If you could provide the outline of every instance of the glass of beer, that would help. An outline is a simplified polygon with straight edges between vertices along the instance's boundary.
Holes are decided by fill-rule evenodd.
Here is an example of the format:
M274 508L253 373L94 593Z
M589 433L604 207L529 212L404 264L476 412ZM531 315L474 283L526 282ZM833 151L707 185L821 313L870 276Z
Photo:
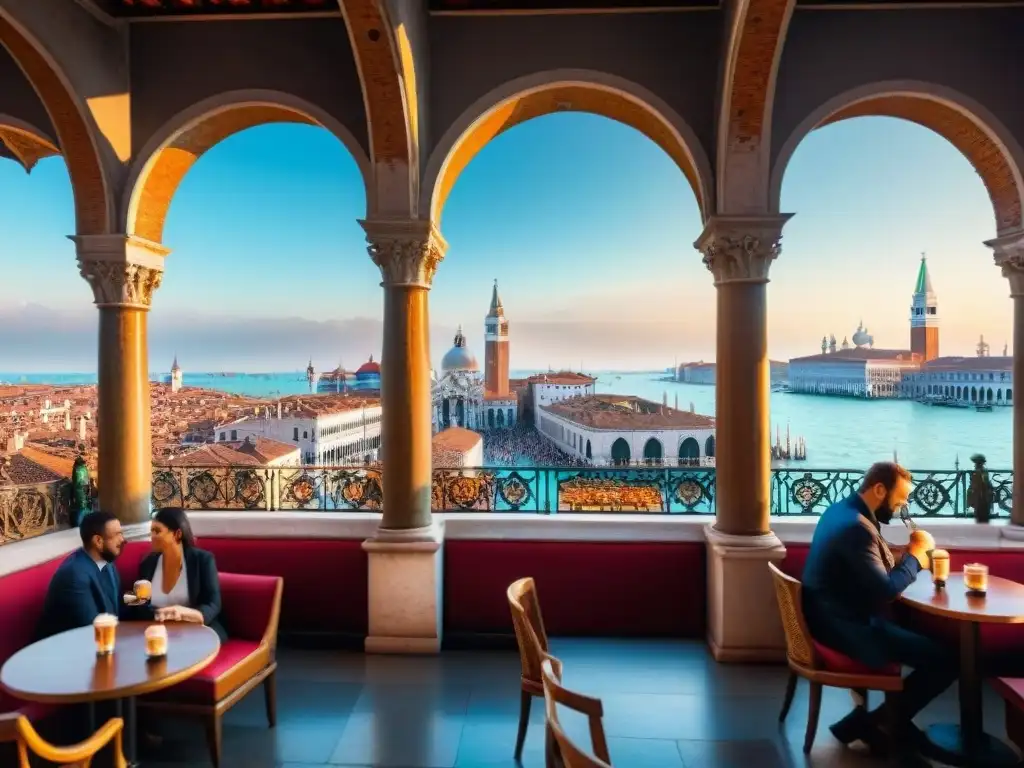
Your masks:
M988 574L988 567L982 564L974 563L964 565L964 580L966 589L968 593L973 594L983 595L987 593Z
M110 614L100 614L95 618L93 623L95 640L97 655L108 655L114 652L116 637L116 629L118 625L118 620L117 616Z
M944 589L950 573L950 561L948 551L941 549L936 549L931 552L930 558L933 583L937 589Z
M141 601L146 601L150 600L152 593L152 586L150 581L146 580L139 580L134 583L134 593L137 599Z
M166 626L162 625L151 625L146 628L145 633L145 653L148 659L154 659L166 656L168 644L168 635Z

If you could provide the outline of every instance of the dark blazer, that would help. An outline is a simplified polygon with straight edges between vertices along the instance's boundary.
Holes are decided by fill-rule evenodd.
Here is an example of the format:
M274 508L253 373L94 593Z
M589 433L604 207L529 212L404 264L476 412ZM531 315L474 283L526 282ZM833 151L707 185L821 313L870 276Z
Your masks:
M119 615L121 606L121 590L119 574L112 563L108 563L102 571L86 550L80 548L68 556L58 567L50 581L36 633L37 641L68 630L91 625L96 616L102 613ZM106 587L101 580L113 577L113 589Z
M202 613L205 624L215 630L222 641L226 641L227 635L219 620L222 606L219 577L213 553L192 547L184 551L184 565L188 583L189 603L188 607L198 610ZM154 552L146 556L142 561L139 568L139 579L154 581L159 554ZM151 619L155 613L151 604L132 608L133 617L141 619Z
M922 568L916 558L907 553L888 570L883 550L886 545L881 535L879 522L857 493L828 507L817 524L802 576L803 609L811 635L825 645L872 666L879 666L889 661L880 656L880 645L875 631L880 623L887 621L888 607L916 578Z

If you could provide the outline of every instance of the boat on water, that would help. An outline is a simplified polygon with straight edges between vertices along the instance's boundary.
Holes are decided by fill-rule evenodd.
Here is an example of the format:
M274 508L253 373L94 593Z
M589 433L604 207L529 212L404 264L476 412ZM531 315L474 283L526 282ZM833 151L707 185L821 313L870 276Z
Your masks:
M938 397L934 397L926 397L919 401L927 405L960 409L966 409L970 408L970 404L954 398Z
M990 404L978 404L975 409L979 412L992 412L994 407Z

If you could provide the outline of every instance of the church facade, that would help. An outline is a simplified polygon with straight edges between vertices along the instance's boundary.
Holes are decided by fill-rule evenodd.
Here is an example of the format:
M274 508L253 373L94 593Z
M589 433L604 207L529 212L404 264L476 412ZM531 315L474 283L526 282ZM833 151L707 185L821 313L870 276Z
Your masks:
M495 280L489 312L485 319L485 372L481 372L475 357L467 347L461 326L456 334L453 347L443 356L440 373L432 385L432 426L435 433L455 426L478 431L511 428L518 422L518 400L509 388L509 328Z

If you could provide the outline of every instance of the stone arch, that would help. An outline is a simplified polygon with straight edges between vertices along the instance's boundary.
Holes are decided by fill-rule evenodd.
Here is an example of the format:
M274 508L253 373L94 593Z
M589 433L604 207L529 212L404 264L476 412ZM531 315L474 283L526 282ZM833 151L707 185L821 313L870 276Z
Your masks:
M1014 231L1022 227L1022 195L1024 188L1021 171L1024 166L1024 152L1008 130L986 109L968 97L942 86L918 81L887 81L859 87L839 95L821 105L804 119L784 142L772 169L769 194L771 210L779 210L782 181L789 160L801 141L813 129L854 117L869 116L885 116L904 119L930 129L945 138L964 155L982 179L993 205L998 233Z
M661 441L654 437L650 437L645 443L643 449L643 456L645 460L649 462L654 461L661 461L664 457L664 450Z
M174 195L188 171L204 153L229 136L258 125L286 122L322 126L336 136L357 161L365 183L369 178L369 160L355 138L342 123L325 111L304 100L281 92L261 90L227 92L202 101L173 117L153 136L133 163L122 203L123 216L127 233L155 242L161 242L167 213Z
M668 154L685 175L697 199L702 217L706 219L712 206L713 176L708 158L692 129L671 107L645 88L620 77L593 70L563 69L539 72L507 82L485 94L464 111L447 130L433 150L427 164L421 190L420 211L429 211L432 219L439 223L446 200L457 178L476 154L494 138L508 129L537 117L561 111L579 111L600 115L630 126L644 134Z
M64 158L72 186L76 219L76 233L80 235L104 234L109 232L112 221L109 189L95 139L84 105L54 61L27 33L12 17L9 11L0 9L0 42L18 65L41 100L56 134L57 143Z
M610 457L613 464L618 464L629 463L631 460L631 452L629 443L623 438L619 437L612 444L610 452Z
M0 157L6 157L13 160L23 167L27 173L31 171L38 161L46 157L57 156L61 154L56 141L45 132L25 121L10 115L0 113Z
M699 464L700 458L700 445L696 438L691 436L681 440L678 450L679 463L686 465L695 465Z

